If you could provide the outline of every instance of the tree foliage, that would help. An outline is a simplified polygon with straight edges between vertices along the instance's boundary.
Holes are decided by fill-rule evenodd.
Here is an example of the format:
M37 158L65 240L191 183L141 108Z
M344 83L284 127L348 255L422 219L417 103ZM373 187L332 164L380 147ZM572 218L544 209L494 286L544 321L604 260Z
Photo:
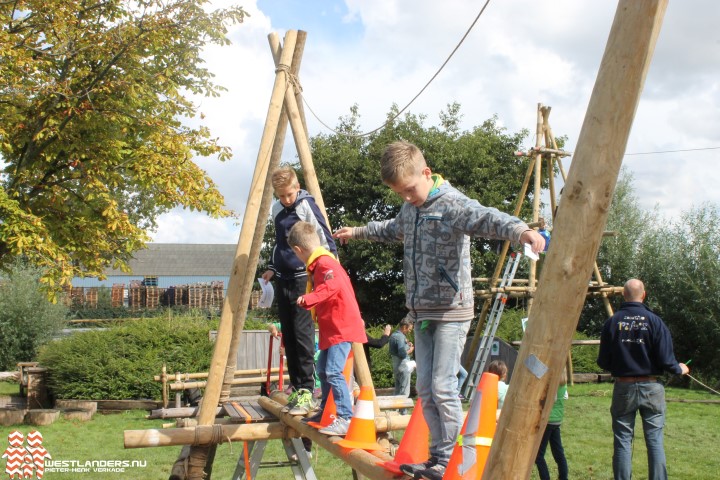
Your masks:
M208 12L205 0L106 0L95 2L80 0L22 0L0 3L0 40L2 85L0 89L0 154L3 162L0 197L0 265L19 255L48 270L43 279L51 287L81 274L98 275L108 266L123 267L130 254L145 243L158 215L176 206L203 211L215 217L231 214L223 207L224 201L211 179L191 160L195 156L218 156L221 161L229 158L229 149L221 145L195 117L199 114L189 95L218 96L223 89L212 82L212 73L203 67L202 48L207 44L228 44L226 25L242 21L246 13L239 7Z
M525 159L514 155L527 135L526 131L510 135L492 118L466 132L460 128L461 117L459 104L452 104L441 113L439 126L425 126L426 117L409 114L397 118L398 109L394 106L387 116L388 123L382 130L367 136L359 136L359 115L357 107L352 107L350 115L341 119L335 133L317 135L311 139L313 158L332 228L363 225L372 220L386 220L398 214L401 201L380 179L380 158L386 146L396 140L403 139L414 143L421 148L433 172L439 173L462 192L484 204L508 212L513 210L527 166ZM405 313L401 244L384 244L356 241L340 249L340 257L352 280L365 320L371 324L396 323ZM478 239L473 250L474 273L485 275L495 264L495 243ZM521 217L528 219L531 205L526 202Z
M36 352L40 346L50 341L53 336L57 334L65 323L66 310L64 306L51 303L40 287L38 269L16 261L10 266L10 270L0 287L0 370L14 370L17 362L25 362L34 360Z

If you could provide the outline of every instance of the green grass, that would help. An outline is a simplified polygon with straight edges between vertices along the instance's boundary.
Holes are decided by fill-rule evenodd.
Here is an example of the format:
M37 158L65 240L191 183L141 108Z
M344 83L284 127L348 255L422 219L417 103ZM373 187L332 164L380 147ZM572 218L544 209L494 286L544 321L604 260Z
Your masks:
M115 480L119 478L168 479L171 468L180 451L180 446L153 448L123 449L123 431L159 428L170 420L146 420L144 411L132 411L119 414L97 415L89 422L68 421L62 418L52 425L37 428L44 436L44 445L55 460L138 460L147 462L146 468L129 468L123 473L96 473L80 474L54 472L45 474L47 479L82 479ZM570 386L562 435L570 470L570 479L604 480L612 478L612 436L609 410L612 388L609 383ZM670 478L687 480L717 478L720 465L717 449L720 438L720 404L682 403L669 401L665 434L665 444ZM318 478L340 480L353 478L350 468L327 452L315 447L312 462ZM213 479L230 479L241 451L241 442L219 445L213 467ZM637 419L634 458L634 478L647 478L646 453L642 434L641 421ZM719 399L705 392L667 388L667 399ZM260 469L259 479L283 480L293 477L288 467ZM277 440L270 440L263 460L267 462L285 460L281 442ZM14 427L2 427L1 434L6 435L17 428L26 435L33 427L22 425ZM552 475L556 475L555 466L548 448L547 459ZM530 479L538 479L534 468Z

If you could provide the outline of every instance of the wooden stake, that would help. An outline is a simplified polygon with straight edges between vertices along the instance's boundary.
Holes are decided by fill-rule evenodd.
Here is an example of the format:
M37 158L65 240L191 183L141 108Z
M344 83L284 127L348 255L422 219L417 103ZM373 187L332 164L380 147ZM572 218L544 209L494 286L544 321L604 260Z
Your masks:
M564 363L588 287L588 277L598 250L633 119L667 4L667 0L620 0L598 75L578 141L578 145L559 207L554 229L553 246L548 252L532 311L484 473L482 479L526 479L530 476L539 443L545 428Z

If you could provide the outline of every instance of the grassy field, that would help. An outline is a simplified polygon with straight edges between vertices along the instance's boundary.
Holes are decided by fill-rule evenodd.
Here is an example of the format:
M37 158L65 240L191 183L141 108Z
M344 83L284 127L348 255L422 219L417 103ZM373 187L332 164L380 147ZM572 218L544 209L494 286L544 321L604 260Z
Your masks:
M146 466L127 468L124 473L108 472L73 473L49 472L45 476L48 480L69 478L80 479L166 479L181 447L144 448L126 450L123 446L123 430L161 428L165 420L148 420L144 418L146 411L132 411L119 414L97 415L89 422L83 423L61 419L52 425L38 428L44 438L44 445L55 460L76 460L82 463L91 460L124 460L145 462ZM718 400L717 396L701 392L667 388L668 408L665 443L670 478L688 480L717 478L720 471L720 458L717 454L720 437L720 404L686 403L677 402L672 399L697 400ZM611 479L612 437L609 410L612 388L611 384L593 384L570 386L562 434L570 469L570 479ZM315 448L312 463L319 479L352 479L351 469L325 451ZM241 443L219 445L213 467L213 479L230 479L241 451ZM647 478L646 455L640 419L638 419L634 455L634 478ZM283 480L293 477L288 467L261 469L257 478ZM269 441L263 461L268 462L285 460L281 441ZM31 430L31 426L21 425L14 427L2 427L3 436L16 429L26 434ZM555 476L554 463L548 448L547 457L551 472ZM531 479L538 479L534 470Z

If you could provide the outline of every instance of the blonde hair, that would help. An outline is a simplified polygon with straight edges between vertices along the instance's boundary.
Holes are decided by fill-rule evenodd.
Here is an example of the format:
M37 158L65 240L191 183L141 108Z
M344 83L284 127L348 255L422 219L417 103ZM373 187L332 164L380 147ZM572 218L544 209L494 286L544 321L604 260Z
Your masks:
M419 148L414 144L404 141L396 141L387 146L381 158L381 178L384 183L390 185L395 184L413 175L418 174L427 166L425 158Z
M494 374L498 375L499 379L502 379L506 377L508 370L508 368L504 361L500 360L493 360L488 366L487 371Z
M288 166L284 166L279 168L272 173L271 181L274 189L277 190L282 188L286 188L292 186L299 186L299 182L295 171L292 167Z
M307 251L311 251L320 246L320 240L316 228L310 222L298 221L290 230L288 236L288 244L292 247L298 247Z

